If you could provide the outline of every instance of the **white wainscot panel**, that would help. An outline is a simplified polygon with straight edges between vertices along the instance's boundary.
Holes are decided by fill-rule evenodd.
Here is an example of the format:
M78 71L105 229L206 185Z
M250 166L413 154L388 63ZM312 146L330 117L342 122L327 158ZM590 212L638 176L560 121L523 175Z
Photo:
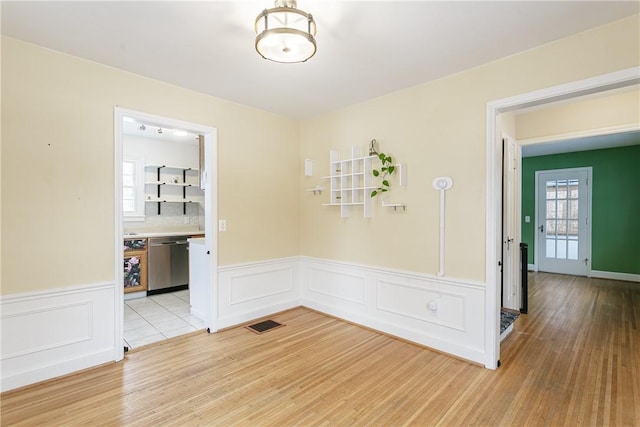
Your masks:
M257 263L253 263L228 267L220 267L218 275L218 328L224 328L251 320L300 305L299 292L299 287L297 282L298 264L297 260L286 259Z
M293 268L287 268L265 272L259 272L240 276L230 277L229 282L230 294L229 305L234 306L234 305L243 304L284 293L293 291Z
M302 303L307 307L457 356L480 363L484 363L485 288L483 284L450 278L440 278L417 273L398 271L312 258L303 258L301 263L302 273Z
M308 282L307 286L309 291L322 295L331 300L338 300L360 304L365 304L365 277L361 274L349 273L318 268L309 268L307 272L308 278Z
M379 280L377 284L377 309L389 312L394 314L451 328L461 331L465 331L465 295L432 290L406 284L394 283L389 281Z
M97 284L47 291L4 296L1 300L2 310L1 326L2 336L1 364L2 368L2 391L8 390L41 381L114 360L117 356L115 338L115 329L114 284Z

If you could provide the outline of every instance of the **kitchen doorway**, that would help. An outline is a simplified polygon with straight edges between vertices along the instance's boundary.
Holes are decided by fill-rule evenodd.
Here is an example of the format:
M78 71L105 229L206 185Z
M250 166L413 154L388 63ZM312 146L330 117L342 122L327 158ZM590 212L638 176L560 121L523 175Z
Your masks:
M116 342L123 342L118 360L123 359L125 348L125 315L136 320L127 325L129 337L131 326L145 327L136 338L139 346L146 342L139 336L148 333L164 339L181 331L188 332L195 327L212 332L216 331L214 297L217 293L217 232L214 226L217 222L217 132L215 128L115 107L115 144L114 180L115 206L115 267L117 283L128 293L126 306L124 291L115 296ZM168 133L197 141L191 141L177 149L161 142ZM136 149L126 150L124 145L128 135L137 132L156 137L136 140ZM191 252L196 253L197 264L188 275L189 289L179 285L185 282L185 265L192 262ZM193 281L197 282L198 303L196 313L192 303ZM195 148L198 165L193 165L193 155L187 160L186 154ZM173 238L174 246L164 248L166 238ZM144 150L144 143L156 143L153 150ZM150 243L161 249L151 253ZM155 283L148 292L149 278ZM195 314L202 323L195 322ZM169 258L159 259L166 254ZM187 246L194 248L187 252Z

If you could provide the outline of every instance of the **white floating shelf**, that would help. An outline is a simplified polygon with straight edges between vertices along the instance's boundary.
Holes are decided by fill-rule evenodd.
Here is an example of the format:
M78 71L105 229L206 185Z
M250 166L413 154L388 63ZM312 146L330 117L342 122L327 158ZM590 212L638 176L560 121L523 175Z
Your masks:
M395 211L400 208L402 208L403 211L406 210L406 204L396 203L387 203L383 201L382 204L383 207L389 207L394 209L394 211Z

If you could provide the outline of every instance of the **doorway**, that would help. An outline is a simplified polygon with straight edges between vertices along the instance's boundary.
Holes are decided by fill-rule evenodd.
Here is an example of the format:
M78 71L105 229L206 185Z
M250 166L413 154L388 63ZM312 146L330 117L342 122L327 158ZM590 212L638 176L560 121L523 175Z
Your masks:
M501 230L503 222L502 201L503 192L502 183L502 130L498 117L503 113L531 107L544 105L559 101L573 99L583 96L640 84L640 66L584 80L578 81L487 103L487 153L486 230L486 289L487 295L485 309L485 368L496 369L500 363L500 319L501 289L500 282L502 263L501 255L503 243Z
M591 227L590 223L591 213L591 167L536 172L536 262L540 271L581 276L588 276L590 271L589 264L591 248Z
M123 208L127 206L136 206L135 202L127 201L123 189L123 156L124 126L127 121L133 121L143 127L148 126L161 131L168 129L201 136L197 139L202 142L199 156L202 160L200 168L182 167L181 174L175 173L176 165L154 162L141 163L142 168L156 168L159 176L165 168L175 172L170 176L150 180L142 173L137 176L143 176L144 184L153 184L161 192L161 185L167 182L167 191L176 193L181 199L179 203L167 197L152 197L144 192L143 204L157 206L158 212L166 205L175 205L170 208L184 210L184 216L179 220L194 222L188 213L187 204L199 205L204 207L203 217L196 226L204 236L198 244L198 250L206 254L197 272L202 286L206 286L206 299L198 304L203 322L202 328L210 332L216 332L216 318L214 298L217 293L217 233L213 225L217 223L217 129L210 127L116 107L114 127L115 146L114 167L115 221L114 233L115 249L115 275L117 283L124 288L124 279L123 264L125 257L123 250L124 227L123 222ZM115 342L122 342L115 360L121 360L124 355L124 292L117 292L115 296ZM200 191L198 200L193 200L187 196L190 186L198 186ZM176 303L186 299L184 294L176 295ZM198 208L191 205L190 211ZM194 171L197 176L190 176ZM190 183L195 179L197 184Z

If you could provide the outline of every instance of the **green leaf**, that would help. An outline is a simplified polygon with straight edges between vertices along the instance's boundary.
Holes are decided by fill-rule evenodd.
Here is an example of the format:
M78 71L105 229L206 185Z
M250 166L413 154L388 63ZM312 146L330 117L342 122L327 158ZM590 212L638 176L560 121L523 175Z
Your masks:
M389 190L387 189L383 188L379 191L383 192L387 192Z
M377 195L377 191L375 190L371 192L371 196L372 198L376 196Z
M393 166L389 166L388 170L389 174L392 174L395 169L395 166L391 165Z
M378 156L381 161L384 162L386 157L384 153L379 153L379 155Z
M382 183L382 184L386 186L390 186L389 182L387 180L383 180Z
M379 176L379 171L374 169L372 172L375 177Z
M389 155L387 158L387 161L390 163L392 163L392 159Z
M387 167L382 167L381 170L383 172L385 172L387 169Z

